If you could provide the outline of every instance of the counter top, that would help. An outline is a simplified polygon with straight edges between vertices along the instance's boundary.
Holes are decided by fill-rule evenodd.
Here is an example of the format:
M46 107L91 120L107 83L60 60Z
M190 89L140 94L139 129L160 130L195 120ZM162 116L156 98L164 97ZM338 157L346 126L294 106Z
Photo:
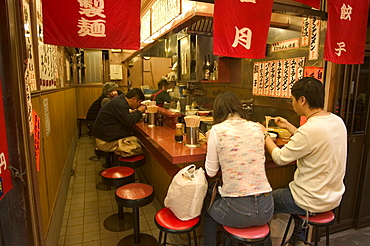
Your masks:
M184 135L183 143L176 143L174 137L175 130L173 128L166 126L158 126L150 127L142 121L136 124L134 128L136 134L138 138L142 141L146 148L150 147L151 144L154 148L155 146L156 151L162 154L170 163L175 164L200 161L204 161L205 159L207 149L207 145L203 144L199 147L187 147L183 144L186 142L186 136Z

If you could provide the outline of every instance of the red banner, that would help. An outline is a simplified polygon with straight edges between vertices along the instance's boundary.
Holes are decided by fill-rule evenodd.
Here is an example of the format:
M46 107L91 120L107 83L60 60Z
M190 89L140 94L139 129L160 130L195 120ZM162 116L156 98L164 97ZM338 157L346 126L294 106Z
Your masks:
M324 55L325 60L340 64L362 64L364 61L364 56L366 41L366 33L369 1L350 0L336 1L338 0L328 0L328 25L325 44Z
M85 48L110 49L127 49L136 50L140 49L140 0L89 0L85 1L81 0L46 0L42 2L43 13L44 43L62 46Z
M12 189L12 185L11 172L9 168L8 149L7 141L6 128L5 118L2 95L2 82L0 79L0 115L3 117L0 117L0 200L2 200L5 195L8 191Z
M258 1L254 0L215 0L214 15L214 54L217 55L241 58L260 59L265 57L266 51L266 44L270 22L273 1L271 0Z
M294 0L296 1L312 7L318 9L320 9L320 0Z

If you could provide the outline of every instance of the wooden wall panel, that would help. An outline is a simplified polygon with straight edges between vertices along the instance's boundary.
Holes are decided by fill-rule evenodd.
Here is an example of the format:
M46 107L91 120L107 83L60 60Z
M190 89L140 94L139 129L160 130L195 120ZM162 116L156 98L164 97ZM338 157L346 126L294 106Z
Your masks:
M58 195L60 191L63 174L71 171L66 169L67 163L70 153L70 148L77 135L77 121L76 98L76 92L74 87L69 89L62 90L42 95L32 97L33 108L37 113L41 121L40 127L41 131L40 136L40 172L38 173L39 179L40 203L41 203L43 223L44 223L45 235L47 235ZM44 103L47 98L48 104L48 108L50 123L50 135L46 134L46 117Z
M51 213L48 200L47 189L46 173L44 156L43 147L43 139L41 135L40 137L40 170L38 173L39 188L40 198L40 203L42 212L42 216L44 231L45 233L47 230L50 219L50 215ZM38 116L42 118L43 109L42 104L41 97L35 97L37 98L32 98L32 104L33 110L35 110ZM43 128L42 125L41 128Z
M102 93L102 84L93 84L95 85L87 86L80 86L76 87L76 99L77 113L78 117L81 117L86 116L88 110L90 106Z

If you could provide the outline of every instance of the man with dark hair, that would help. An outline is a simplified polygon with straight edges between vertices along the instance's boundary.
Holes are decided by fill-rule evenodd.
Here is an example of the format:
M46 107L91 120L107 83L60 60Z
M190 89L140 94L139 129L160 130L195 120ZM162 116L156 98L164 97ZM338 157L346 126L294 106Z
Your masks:
M158 90L154 91L150 99L153 101L156 101L156 105L160 107L162 107L164 106L164 102L171 102L171 98L169 95L167 91L169 84L167 80L165 79L161 79L158 83Z
M290 182L288 188L278 189L273 191L273 195L275 206L275 213L284 213L308 216L313 213L320 213L332 210L340 204L345 188L343 180L345 175L347 150L347 136L346 127L341 118L324 110L324 101L325 93L323 84L315 78L307 77L296 82L291 89L293 110L300 116L306 116L307 122L303 125L297 128L282 117L275 117L276 126L286 129L293 135L288 143L284 147L280 148L275 144L269 136L267 130L261 125L266 137L266 146L268 151L271 155L274 162L278 165L285 165L290 163L296 161L297 168L294 175L294 180ZM302 228L298 234L300 241L306 240Z
M146 107L140 103L145 100L144 95L141 90L137 88L134 88L124 95L123 94L113 99L100 110L95 122L93 129L93 134L96 138L96 145L101 151L114 152L117 154L121 154L124 146L121 140L129 136L133 136L133 126L141 119L142 115L146 108Z

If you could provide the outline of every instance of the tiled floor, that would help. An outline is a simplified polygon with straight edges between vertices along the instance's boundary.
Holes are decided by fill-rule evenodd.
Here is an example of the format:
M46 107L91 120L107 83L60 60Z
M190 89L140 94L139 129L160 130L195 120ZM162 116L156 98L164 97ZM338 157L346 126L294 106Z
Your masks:
M133 229L121 232L112 232L105 229L103 225L104 219L118 211L114 195L114 190L102 191L95 188L96 183L101 182L101 178L96 174L103 169L101 164L105 163L104 157L99 161L92 161L88 159L94 155L94 149L95 143L94 139L83 135L78 142L73 168L75 173L71 178L68 196L60 235L59 246L65 246L69 245L80 246L107 246L116 245L122 238L133 233ZM330 244L336 246L341 246L370 245L370 227L359 230L349 230L339 233L330 236ZM140 208L140 231L158 238L159 231L154 224L154 216L156 211L160 209L159 202L156 200L150 204ZM176 239L173 235L169 235L169 243ZM325 245L325 239L323 238L319 245ZM125 208L125 211L132 212L132 209ZM199 240L200 245L203 245L202 240ZM275 244L279 245L280 241Z
M114 196L115 190L97 190L95 185L101 181L101 177L96 174L102 169L102 165L105 161L104 157L99 161L92 161L88 158L94 155L94 139L82 136L79 140L73 167L75 174L71 178L67 200L60 235L59 246L75 245L104 246L116 245L123 238L133 233L133 229L121 232L112 232L105 229L103 225L104 220L109 216L119 211ZM159 231L154 223L154 216L156 211L160 209L159 204L156 200L152 203L140 208L140 232L152 235L156 238L158 238ZM125 212L132 212L132 208L125 208Z

